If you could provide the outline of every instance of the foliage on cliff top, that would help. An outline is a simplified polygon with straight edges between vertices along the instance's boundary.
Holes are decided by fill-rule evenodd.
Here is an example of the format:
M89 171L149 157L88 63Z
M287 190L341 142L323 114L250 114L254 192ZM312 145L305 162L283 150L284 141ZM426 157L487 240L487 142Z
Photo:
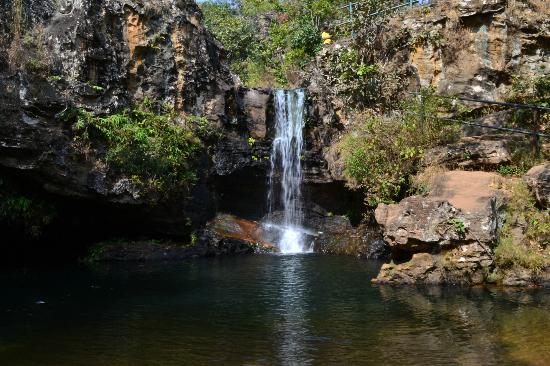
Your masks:
M288 1L282 2L270 0L240 0L238 1L206 1L201 6L207 27L224 46L227 51L232 68L241 78L247 86L284 86L296 80L296 75L316 54L322 45L321 34L328 22L332 20L334 14L342 0L322 0Z
M550 214L548 210L537 209L535 199L524 181L518 180L509 186L509 199L506 212L506 221L500 232L499 239L495 252L496 263L501 268L506 269L516 267L520 267L535 271L539 270L550 263Z
M104 117L95 117L83 110L79 110L74 128L78 140L86 142L103 141L107 147L105 158L111 167L130 177L137 186L149 193L167 193L190 187L197 179L194 166L195 158L201 147L200 140L192 130L195 120L187 120L179 118L171 105L145 100L144 102L122 112ZM200 123L199 128L204 126Z
M376 108L380 110L387 110L395 107L395 101L399 99L403 91L407 86L405 80L407 73L394 70L388 70L380 63L369 63L355 48L341 48L332 50L321 56L317 65L323 76L325 82L328 87L325 92L346 101L347 105L356 109L367 108Z
M443 121L439 116L439 112L446 107L447 102L439 98L434 98L432 90L425 90L422 94L423 101L416 97L407 100L402 103L399 110L385 116L365 115L358 116L354 127L348 130L339 143L339 147L344 163L344 175L352 188L362 188L366 194L367 205L373 207L380 203L390 203L403 197L412 177L418 169L418 165L426 149L441 144L447 143L457 138L458 128Z

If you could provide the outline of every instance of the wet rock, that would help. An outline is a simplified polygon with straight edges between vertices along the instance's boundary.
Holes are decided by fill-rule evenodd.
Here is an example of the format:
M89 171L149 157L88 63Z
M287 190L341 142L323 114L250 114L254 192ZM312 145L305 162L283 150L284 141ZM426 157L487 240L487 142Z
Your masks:
M475 284L483 282L493 265L493 256L491 248L497 240L497 230L502 224L503 194L493 186L501 178L494 173L453 171L442 174L435 182L430 193L425 197L415 196L407 198L398 204L388 205L379 205L375 213L376 219L382 229L385 240L391 248L393 258L403 263L384 266L376 280L380 283L422 283Z
M200 245L193 246L167 242L162 243L153 241L130 241L128 242L117 242L101 243L94 246L90 251L87 261L92 262L135 262L164 261L177 261L191 258L208 256L212 251L208 246Z
M317 225L313 227L316 233L313 239L313 247L315 251L326 254L345 255L350 255L360 257L367 257L369 251L370 243L365 239L367 228L364 224L354 228L347 217L341 216L326 216L317 220Z
M545 164L543 165L539 165L532 168L524 175L523 179L527 183L534 193L538 203L545 208L550 208L550 164Z
M206 228L193 235L190 243L184 244L172 242L145 241L115 242L101 243L91 248L88 261L174 261L192 258L226 255L243 255L261 252L271 252L275 250L273 245L260 238L262 233L258 223L238 218L234 216L221 214L207 224Z
M533 272L527 269L518 267L518 268L511 269L506 271L502 280L502 285L506 286L517 287L527 287L535 285L535 279L533 276Z
M361 256L367 259L386 260L391 258L391 249L384 240L379 228L372 228L366 231L363 238L363 242L368 243L368 247L365 255Z
M425 253L415 253L410 260L397 264L393 262L383 265L379 274L373 283L386 284L407 284L430 285L440 284L459 285L476 285L483 284L492 267L493 261L491 254L485 249L487 248L477 243L459 245L459 246L450 250L442 252L438 254Z
M234 135L227 136L217 144L212 158L214 165L214 174L221 176L227 176L241 172L247 169L252 169L257 172L259 177L266 177L270 168L271 140L261 140L250 142L247 139Z
M201 230L198 235L198 240L199 246L205 246L213 249L216 254L248 254L256 252L272 252L276 250L273 244L266 241L263 235L263 230L258 222L242 219L232 215L224 214L220 214L207 224L204 230Z
M306 235L306 242L315 252L334 255L345 255L354 256L367 259L384 259L388 258L389 252L389 246L382 240L382 236L378 228L363 223L353 226L349 218L343 215L335 215L325 210L319 206L310 202L303 208L304 216L302 224ZM284 213L281 211L275 211L262 219L262 222L278 225L282 225L284 218Z

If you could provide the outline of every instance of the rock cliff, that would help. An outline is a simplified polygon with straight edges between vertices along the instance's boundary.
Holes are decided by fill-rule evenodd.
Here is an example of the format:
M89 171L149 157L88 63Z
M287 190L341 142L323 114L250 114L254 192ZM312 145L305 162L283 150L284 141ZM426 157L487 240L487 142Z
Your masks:
M225 51L204 27L201 12L194 0L141 1L137 0L45 0L1 0L0 13L8 15L0 19L0 139L0 173L28 192L45 197L59 208L59 237L70 236L62 221L69 217L73 220L76 234L88 232L121 235L157 235L188 239L191 232L201 227L219 211L234 212L257 220L265 214L266 179L270 166L268 159L273 135L273 96L270 89L245 89L226 66ZM193 163L199 179L189 192L169 200L159 197L146 197L133 182L132 178L113 168L105 159L106 147L99 143L85 149L77 145L74 121L65 117L78 109L95 116L107 116L130 108L145 98L174 106L179 116L206 116L210 129L215 131L215 138L204 142L202 150ZM305 162L306 194L323 204L326 210L344 214L347 209L340 199L331 198L321 186L326 185L328 191L347 194L342 184L334 183L319 152L318 137L311 133L306 141Z
M143 214L142 224L179 236L188 231L189 219L201 222L212 209L205 184L198 184L188 199L180 204L154 206L143 200L129 179L109 167L101 158L102 150L83 152L75 148L73 126L62 118L65 112L77 107L96 115L107 115L129 107L136 101L146 98L175 105L182 114L206 116L212 124L222 125L226 118L227 101L231 99L238 81L225 66L223 52L202 24L202 16L194 1L163 1L153 2L131 1L17 1L5 0L0 3L0 13L10 15L0 19L0 38L2 42L0 53L0 112L2 116L0 138L0 164L8 175L23 176L37 188L56 195L81 200L85 208L87 202L100 202L112 208L131 205Z
M438 94L455 95L480 99L503 101L510 96L515 81L518 76L525 80L547 75L550 71L550 9L541 1L507 1L503 0L477 1L450 0L433 2L429 7L418 7L389 15L384 19L373 17L362 20L361 31L353 38L340 39L330 46L325 46L307 72L303 85L307 88L313 101L310 114L317 120L316 133L323 142L319 148L326 158L333 178L341 179L341 166L338 162L338 156L329 148L331 143L341 132L353 124L354 103L360 102L364 107L377 109L390 107L409 92L416 92L422 87L433 87ZM353 86L356 77L347 74L358 72L359 63L364 63L373 74L370 84ZM495 151L488 164L504 158L502 148L497 146L485 146ZM508 118L505 111L493 117L493 124L501 124ZM477 131L471 131L470 136L477 136ZM342 76L353 79L343 81ZM356 62L355 68L348 66Z

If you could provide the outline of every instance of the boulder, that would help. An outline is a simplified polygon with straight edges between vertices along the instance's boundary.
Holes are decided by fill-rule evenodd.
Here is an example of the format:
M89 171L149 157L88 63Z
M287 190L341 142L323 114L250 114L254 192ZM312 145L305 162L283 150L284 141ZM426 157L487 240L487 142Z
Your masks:
M207 224L204 230L200 231L197 237L199 246L205 246L211 248L214 254L247 254L257 252L271 252L276 251L275 246L264 239L262 229L258 222L247 220L228 214L220 214Z
M545 208L550 208L550 164L542 164L544 165L539 165L532 168L524 175L523 179L527 183L534 193L538 203Z
M451 169L461 168L470 169L495 168L511 161L511 154L509 150L507 140L498 135L494 136L487 136L465 137L456 143L430 149L426 152L423 165L427 166L434 165L441 165Z
M400 264L391 264L383 267L376 281L382 283L481 283L493 265L493 255L491 249L497 239L497 229L502 225L503 194L494 186L501 178L495 174L482 172L450 171L442 174L435 179L431 192L426 196L414 196L405 199L398 204L387 205L382 204L376 209L375 217L383 232L384 239L391 249L394 259L404 262Z
M497 174L482 172L454 171L441 174L434 182L430 192L427 196L413 196L405 199L398 204L387 205L383 204L379 205L375 212L375 216L384 233L384 238L394 250L412 253L440 249L451 246L455 243L477 241L487 244L493 243L496 238L496 230L499 224L499 213L502 205L501 192L492 186L501 179Z

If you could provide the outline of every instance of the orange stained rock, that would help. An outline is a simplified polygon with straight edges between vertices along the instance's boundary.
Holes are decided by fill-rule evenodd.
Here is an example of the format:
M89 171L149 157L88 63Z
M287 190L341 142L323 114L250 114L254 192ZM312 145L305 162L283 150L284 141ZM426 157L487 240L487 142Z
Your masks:
M455 207L471 213L483 210L488 200L498 194L499 190L495 188L495 184L503 179L498 174L478 171L452 171L444 173L436 179L429 195L432 198L446 200Z

